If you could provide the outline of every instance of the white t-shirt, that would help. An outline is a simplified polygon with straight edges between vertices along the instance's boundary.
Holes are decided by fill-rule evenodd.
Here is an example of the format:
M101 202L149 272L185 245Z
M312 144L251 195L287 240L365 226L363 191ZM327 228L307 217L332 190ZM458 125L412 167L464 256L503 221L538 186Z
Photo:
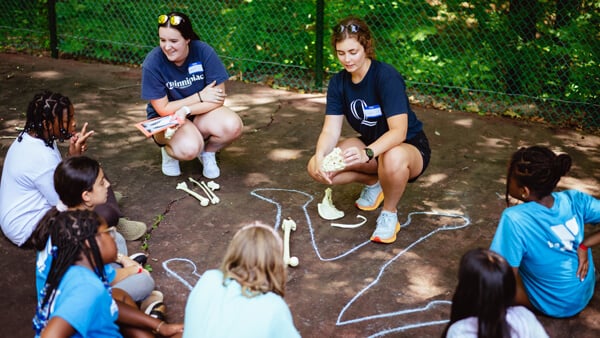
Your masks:
M506 319L511 328L511 338L542 338L549 337L545 330L534 314L526 308L522 306L509 307L507 311ZM451 325L447 334L447 338L464 338L473 337L477 338L478 328L478 319L475 317L471 317L457 321Z
M17 245L20 246L28 240L39 221L50 208L58 203L59 198L54 188L53 175L56 167L62 159L55 141L54 148L47 147L43 140L23 134L22 142L15 140L9 149L5 157L0 185L0 225L7 238Z

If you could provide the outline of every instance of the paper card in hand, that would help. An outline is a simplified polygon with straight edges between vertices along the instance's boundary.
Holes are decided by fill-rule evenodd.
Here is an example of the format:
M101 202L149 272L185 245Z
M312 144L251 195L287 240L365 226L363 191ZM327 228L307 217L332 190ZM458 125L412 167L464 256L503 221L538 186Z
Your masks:
M171 127L175 127L175 128L179 126L178 120L176 119L175 115L168 115L166 116L158 117L143 121L135 124L135 125L147 138L155 134L165 130Z

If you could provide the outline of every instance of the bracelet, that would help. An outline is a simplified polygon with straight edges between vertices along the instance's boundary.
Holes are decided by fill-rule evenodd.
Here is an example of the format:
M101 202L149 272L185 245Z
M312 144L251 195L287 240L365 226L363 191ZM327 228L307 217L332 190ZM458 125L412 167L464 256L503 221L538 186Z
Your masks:
M161 321L153 331L152 329L152 333L155 334L160 334L160 330L161 326L166 322L162 321Z
M197 92L199 99L201 103L203 102L200 92Z
M588 250L588 247L582 243L580 243L579 248L580 249L586 251Z
M191 111L189 107L185 106L182 107L182 108L185 112L186 116L190 115L191 113Z

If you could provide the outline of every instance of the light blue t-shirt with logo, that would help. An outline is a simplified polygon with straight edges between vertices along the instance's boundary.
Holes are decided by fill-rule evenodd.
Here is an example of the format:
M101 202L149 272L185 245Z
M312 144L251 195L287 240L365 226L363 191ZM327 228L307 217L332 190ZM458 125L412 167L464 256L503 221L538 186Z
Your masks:
M589 267L586 278L582 281L576 275L578 264L577 248L584 238L584 224L600 224L600 200L582 192L574 190L552 193L555 202L552 207L548 208L536 202L527 202L507 208L503 212L490 249L504 256L512 267L518 267L527 294L532 305L546 315L560 318L573 316L583 310L593 295L595 283L595 270L590 250L588 251Z

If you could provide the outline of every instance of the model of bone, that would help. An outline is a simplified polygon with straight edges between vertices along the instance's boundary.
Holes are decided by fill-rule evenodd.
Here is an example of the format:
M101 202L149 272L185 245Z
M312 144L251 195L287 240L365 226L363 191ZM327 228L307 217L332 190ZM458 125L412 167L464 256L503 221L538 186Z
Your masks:
M357 215L356 217L363 220L358 223L354 224L347 224L335 223L331 223L331 226L335 227L346 228L356 228L361 226L366 223L367 220L366 217L365 217L361 215Z
M164 135L166 139L171 139L173 135L174 135L177 130L177 127L170 127L166 129Z
M344 212L339 210L333 205L332 198L332 192L331 188L327 188L322 202L318 204L318 212L320 216L324 219L329 220L333 220L338 219L344 217Z
M326 172L336 171L341 170L345 168L345 163L343 158L341 149L339 147L335 147L329 154L325 156L323 160L321 169Z
M182 182L177 184L176 189L185 191L186 192L200 201L201 206L208 206L209 202L209 200L208 199L203 197L195 192L189 189L186 183Z
M284 232L284 245L283 256L284 264L289 266L296 267L299 263L298 258L294 256L290 257L290 232L296 230L296 224L293 220L289 219L285 219L282 224L282 228Z
M200 182L197 181L190 177L189 176L189 180L193 183L199 186L208 197L209 199L212 204L216 204L220 202L220 200L218 196L213 192L213 190L208 187L204 181Z
M209 181L208 183L207 181L207 185L212 191L220 189L220 185L213 181Z

